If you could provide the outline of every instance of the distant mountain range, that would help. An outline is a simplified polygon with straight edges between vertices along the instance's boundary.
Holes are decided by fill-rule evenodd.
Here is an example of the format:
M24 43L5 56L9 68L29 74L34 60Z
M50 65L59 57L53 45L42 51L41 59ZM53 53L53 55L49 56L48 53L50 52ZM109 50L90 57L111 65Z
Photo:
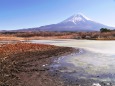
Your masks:
M101 27L102 28L107 28L112 29L114 28L106 25L104 25L94 21L82 14L78 14L74 15L59 23L55 24L47 25L35 28L21 29L17 31L99 31Z

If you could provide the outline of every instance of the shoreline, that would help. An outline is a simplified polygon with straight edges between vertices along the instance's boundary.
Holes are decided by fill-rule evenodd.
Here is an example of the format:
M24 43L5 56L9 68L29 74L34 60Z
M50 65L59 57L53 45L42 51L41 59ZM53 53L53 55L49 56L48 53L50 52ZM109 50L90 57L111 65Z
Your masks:
M2 75L2 78L0 80L0 85L3 86L35 86L65 86L65 84L63 80L62 80L57 76L51 76L49 73L49 68L47 66L51 64L53 60L61 56L68 55L74 52L78 52L79 51L73 48L67 47L60 47L56 46L48 45L36 44L35 45L30 43L26 46L31 48L30 45L38 46L37 45L44 47L43 46L49 47L48 48L50 49L47 49L43 51L31 49L28 51L27 52L22 50L23 51L14 51L11 48L10 53L12 50L13 52L12 54L8 54L7 57L8 55L7 59L6 56L2 59L5 59L5 60L0 63L1 64L3 68L4 66L7 67L1 70L3 71L0 71ZM23 47L29 43L21 43L23 44L18 44L18 45L14 44L10 45L11 44L5 44L12 48L14 45L18 46L22 46ZM3 48L5 46L4 44ZM18 53L14 53L15 52L17 52ZM23 45L24 44L25 44L24 46ZM23 49L22 47L21 49ZM28 47L27 49L29 49ZM26 47L25 48L26 50ZM51 50L50 48L51 47Z
M58 71L60 70L54 70L53 72L51 66L54 62L54 66L55 65L54 61L63 58L63 57L66 58L66 56L72 55L72 57L74 53L77 54L82 54L82 50L81 52L79 48L78 47L76 51L76 48L66 47L62 47L51 45L32 43L26 43L22 43L22 45L19 43L16 45L16 43L12 44L6 44L6 45L10 45L10 48L14 48L11 46L14 45L19 48L16 49L19 49L18 53L15 53L13 52L13 56L11 53L11 58L9 61L5 56L5 58L9 63L10 61L14 62L13 68L10 70L12 71L10 77L7 73L5 76L7 77L6 80L10 79L11 77L14 78L4 83L1 83L1 78L0 81L0 85L2 86L6 85L4 86L48 86L46 85L53 86L51 85L56 86L93 86L93 84L99 84L103 86L104 83L105 85L106 86L113 86L114 82L108 82L110 81L105 82L97 81L93 79L85 79L75 78L71 77L71 73L77 73L74 71L70 73L64 72L66 73ZM3 47L5 48L5 44L3 44L0 48ZM26 48L25 46L27 45L24 44L29 44ZM13 50L14 49L10 49L10 51L13 51ZM6 52L8 48L7 46L6 50ZM19 58L17 59L12 59L14 58ZM19 47L20 46L22 46L22 48ZM39 47L36 46L40 45L39 46ZM39 50L40 47L41 50ZM22 49L21 51L19 50ZM100 79L100 74L99 77ZM28 50L29 48L29 52ZM32 47L33 46L35 47ZM43 47L44 46L46 47ZM37 49L38 48L38 51ZM43 50L44 49L46 50ZM27 51L24 51L25 50Z
M38 36L32 37L23 37L9 36L0 36L0 41L18 41L19 42L33 40L46 40L59 39L70 39L83 40L95 40L99 41L97 40L104 41L115 41L115 38L82 38L78 39L70 36L70 37L63 36L65 37L61 36L63 37L59 36L61 37L57 36L53 36L49 37L51 36L45 37L40 36L36 37Z

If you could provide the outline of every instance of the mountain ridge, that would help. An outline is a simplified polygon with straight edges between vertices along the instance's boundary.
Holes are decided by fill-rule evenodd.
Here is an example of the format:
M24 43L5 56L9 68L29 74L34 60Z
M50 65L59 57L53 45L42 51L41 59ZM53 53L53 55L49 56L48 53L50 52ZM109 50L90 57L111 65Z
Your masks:
M80 13L73 15L66 19L61 22L60 22L56 24L52 24L39 27L26 29L21 29L18 31L98 31L102 28L107 28L112 29L113 27L108 26L97 22L92 20L84 15Z

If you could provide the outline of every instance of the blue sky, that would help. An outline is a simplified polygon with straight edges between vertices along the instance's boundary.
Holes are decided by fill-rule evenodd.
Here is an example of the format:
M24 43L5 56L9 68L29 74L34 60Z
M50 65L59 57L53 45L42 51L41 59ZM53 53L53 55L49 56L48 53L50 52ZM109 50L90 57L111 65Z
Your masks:
M113 26L115 27L115 0L0 0L0 30L11 30L27 28L43 26L44 25L52 24L60 22L73 15L73 14L82 13L91 19L106 25Z

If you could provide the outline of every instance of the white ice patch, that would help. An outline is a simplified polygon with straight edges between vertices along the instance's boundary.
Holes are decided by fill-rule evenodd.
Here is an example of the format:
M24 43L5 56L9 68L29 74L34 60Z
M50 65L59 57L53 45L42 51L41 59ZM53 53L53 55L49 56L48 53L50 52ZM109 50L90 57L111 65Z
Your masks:
M93 83L92 86L102 86L98 83Z

